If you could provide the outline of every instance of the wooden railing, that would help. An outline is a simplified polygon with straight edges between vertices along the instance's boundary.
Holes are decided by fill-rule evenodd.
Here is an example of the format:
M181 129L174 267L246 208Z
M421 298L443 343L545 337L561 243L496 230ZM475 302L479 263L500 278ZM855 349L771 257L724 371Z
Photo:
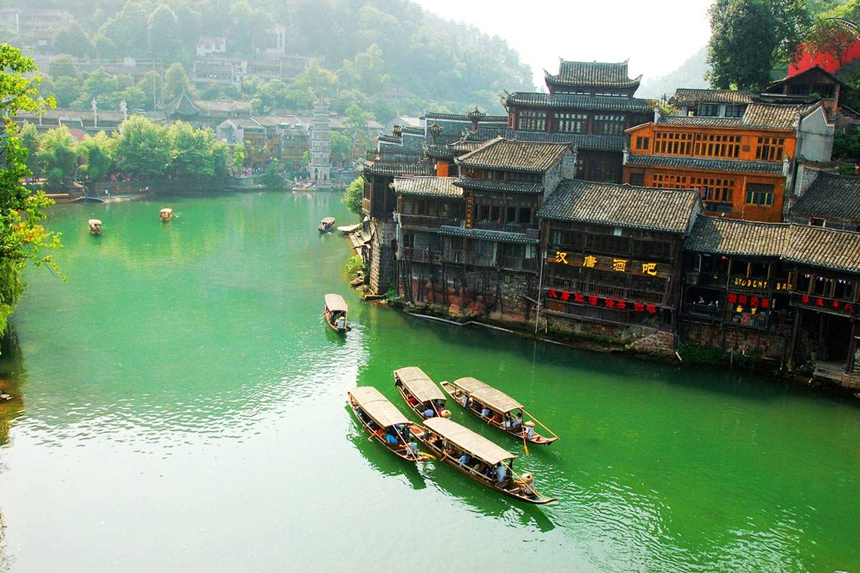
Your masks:
M399 213L400 225L404 227L433 228L438 228L442 225L459 226L459 219L432 216L404 214Z
M587 296L596 296L602 298L609 298L620 300L664 305L668 304L669 295L664 292L627 288L622 286L608 285L597 283L591 283L574 279L562 279L551 277L547 280L547 287L562 291L577 292Z
M455 250L445 251L443 255L443 260L447 262L466 264L478 266L496 266L496 263L492 254L485 254Z
M442 253L428 249L404 247L401 252L404 260L409 260L415 262L421 262L434 263L442 261Z
M505 255L499 257L499 265L503 268L519 270L536 271L538 270L538 259L534 258L527 258L511 256L503 256Z

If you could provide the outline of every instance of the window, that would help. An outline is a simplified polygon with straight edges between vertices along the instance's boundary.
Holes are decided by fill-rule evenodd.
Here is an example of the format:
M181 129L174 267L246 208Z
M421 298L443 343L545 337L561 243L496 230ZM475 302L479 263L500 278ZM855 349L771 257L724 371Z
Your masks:
M774 185L770 184L762 184L750 183L747 185L746 200L746 204L769 206L773 205L774 193Z
M521 207L519 210L519 223L524 224L531 224L532 208Z
M655 146L654 151L656 154L677 155L690 155L692 151L692 142L695 136L691 133L671 131L673 132L664 131L655 133Z
M555 126L555 130L560 133L568 133L583 134L587 133L587 114L563 113L555 113L554 116Z
M746 104L737 104L735 105L725 105L725 111L724 116L727 117L735 117L733 118L741 117L745 114L746 108Z
M719 106L715 104L699 104L698 108L697 115L702 116L719 116Z
M512 172L508 172L508 181L517 182L532 182L536 183L541 181L541 174L535 173Z
M622 115L608 114L594 115L594 133L600 135L623 135L626 125L626 118Z
M645 184L644 178L645 178L644 173L631 173L629 177L629 184L636 186L644 186Z
M757 142L756 157L757 160L770 161L781 161L783 157L785 138L769 137L759 137Z
M736 182L732 179L701 177L693 177L691 180L691 187L699 189L706 210L710 211L723 213L732 212L732 204L733 192Z
M636 148L640 150L649 150L650 138L648 137L637 136L636 141Z
M652 186L659 188L672 188L676 189L681 188L686 188L688 183L688 177L686 176L671 174L656 173L652 175Z
M707 157L739 158L741 137L738 135L696 134L694 140L693 150L692 154L696 156Z
M525 131L546 131L546 124L547 118L546 113L537 111L527 110L523 110L518 113L517 118L517 129Z

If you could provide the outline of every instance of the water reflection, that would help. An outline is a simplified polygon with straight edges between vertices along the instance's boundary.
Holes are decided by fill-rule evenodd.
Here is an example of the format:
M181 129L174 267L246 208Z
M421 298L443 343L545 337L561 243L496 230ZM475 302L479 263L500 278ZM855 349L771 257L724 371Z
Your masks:
M9 443L9 433L15 419L23 415L24 411L24 404L23 387L27 374L17 332L11 323L0 341L0 395L5 395L0 401L0 449ZM11 399L5 399L7 395Z
M409 463L396 457L362 431L358 423L354 418L351 413L347 413L351 420L350 427L347 439L354 444L357 449L372 468L384 475L391 477L396 476L405 477L413 490L424 490L427 486L417 464Z

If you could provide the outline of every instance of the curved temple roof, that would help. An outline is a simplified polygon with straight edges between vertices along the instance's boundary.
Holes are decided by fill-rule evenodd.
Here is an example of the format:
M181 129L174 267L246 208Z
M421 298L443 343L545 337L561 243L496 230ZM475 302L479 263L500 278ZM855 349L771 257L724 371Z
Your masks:
M451 443L467 452L473 457L478 458L491 465L495 465L503 461L516 458L516 456L480 435L446 418L432 418L424 422L425 426Z
M382 427L389 427L395 425L408 424L409 422L405 416L386 398L375 387L358 387L349 392L349 393L367 415Z

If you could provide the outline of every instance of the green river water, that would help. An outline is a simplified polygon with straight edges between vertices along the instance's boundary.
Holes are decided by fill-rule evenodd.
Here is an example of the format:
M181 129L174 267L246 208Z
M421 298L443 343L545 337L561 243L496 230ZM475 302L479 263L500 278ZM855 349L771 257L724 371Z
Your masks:
M350 250L342 236L319 236L314 227L327 214L352 223L337 194L248 193L204 198L160 198L155 202L53 207L49 225L62 232L65 248L57 256L67 283L41 268L29 273L30 286L14 317L21 353L8 353L0 364L5 382L23 399L0 405L0 568L16 572L72 571L490 571L860 571L860 408L854 403L734 372L674 367L549 345L491 331L433 323L361 303L346 285L342 268ZM522 454L515 467L535 473L539 490L561 501L539 508L506 499L436 462L411 467L361 435L345 404L345 392L357 384L377 386L406 412L392 385L393 368L417 364L437 381L472 375L511 393L562 437L558 443ZM342 292L350 303L355 328L343 339L326 328L321 317L323 293ZM454 406L453 418L521 455L521 443L484 426ZM104 220L104 235L90 237L85 222L94 216ZM171 206L180 217L166 225L157 220L161 206Z

